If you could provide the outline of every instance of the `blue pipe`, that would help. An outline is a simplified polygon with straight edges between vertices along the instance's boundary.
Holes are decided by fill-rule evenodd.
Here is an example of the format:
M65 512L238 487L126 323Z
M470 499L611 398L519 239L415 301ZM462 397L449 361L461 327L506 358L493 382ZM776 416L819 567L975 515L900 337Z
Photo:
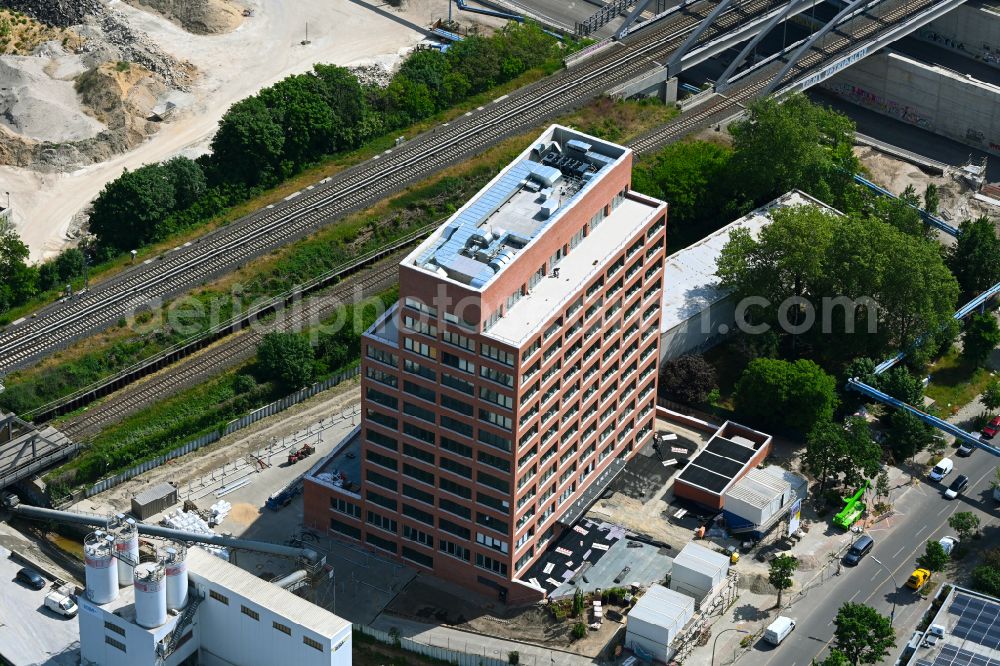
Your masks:
M950 434L962 441L1000 458L1000 449L989 445L984 442L975 435L963 430L948 422L928 414L856 379L857 378L848 379L848 388L888 405L908 412L915 416L924 423Z
M971 300L956 311L952 317L955 320L960 321L978 308L985 304L989 299L1000 293L1000 283L997 283ZM890 369L900 362L906 356L903 351L888 359L875 367L874 374L879 375ZM919 345L922 341L922 338L917 340L915 344Z
M916 210L920 215L924 222L954 237L959 236L959 230L955 227L948 224L940 218L910 203L906 203L912 208ZM899 197L870 181L858 174L854 174L853 177L856 182L881 195L895 199L899 199Z
M681 89L692 94L696 94L702 91L701 89L695 86L688 83L680 83L679 86Z

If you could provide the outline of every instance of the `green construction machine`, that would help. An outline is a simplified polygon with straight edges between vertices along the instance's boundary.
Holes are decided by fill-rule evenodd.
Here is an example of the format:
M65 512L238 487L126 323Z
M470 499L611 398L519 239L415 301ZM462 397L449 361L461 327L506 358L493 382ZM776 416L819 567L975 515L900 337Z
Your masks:
M837 514L833 517L833 524L847 531L861 516L865 509L865 503L861 500L869 486L869 481L865 480L852 496L844 499L845 507Z

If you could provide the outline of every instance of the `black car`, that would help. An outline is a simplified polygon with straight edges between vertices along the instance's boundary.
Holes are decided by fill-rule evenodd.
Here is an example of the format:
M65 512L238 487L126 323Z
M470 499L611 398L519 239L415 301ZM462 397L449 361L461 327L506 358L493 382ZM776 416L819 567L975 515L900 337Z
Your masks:
M969 484L969 480L968 476L963 474L956 477L944 494L945 498L950 499L954 499L966 489Z
M843 564L850 566L855 566L871 551L874 545L874 539L868 535L862 535L851 546L843 558Z
M28 568L21 568L16 575L16 580L31 588L38 590L43 589L46 585L45 579L37 572Z

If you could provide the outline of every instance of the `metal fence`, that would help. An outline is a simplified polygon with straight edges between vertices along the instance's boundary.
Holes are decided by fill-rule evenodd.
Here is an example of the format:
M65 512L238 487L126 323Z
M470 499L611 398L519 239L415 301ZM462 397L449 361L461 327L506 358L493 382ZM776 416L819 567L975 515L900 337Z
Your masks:
M404 637L398 637L399 647L407 651L461 666L506 666L508 661L482 655L472 654L446 648L423 644ZM375 629L366 625L353 624L353 629L384 644L395 645L397 640L387 632Z
M85 490L85 494L88 498L105 491L141 474L160 466L169 461L197 450L260 420L285 410L292 406L359 375L361 366L357 366L293 393L230 422L220 431L213 431L155 458L136 465L114 476L102 480Z

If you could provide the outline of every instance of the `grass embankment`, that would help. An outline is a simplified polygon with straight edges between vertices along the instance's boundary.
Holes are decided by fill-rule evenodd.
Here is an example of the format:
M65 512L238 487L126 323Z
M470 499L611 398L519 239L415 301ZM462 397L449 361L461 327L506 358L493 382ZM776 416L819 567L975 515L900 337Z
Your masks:
M73 487L92 483L105 476L116 474L138 463L154 458L207 433L221 429L230 421L292 392L293 388L262 379L254 363L249 362L124 418L100 433L79 456L49 473L45 478L56 487L55 494L65 493ZM398 299L398 290L393 289L360 303L360 312L357 306L347 305L320 323L319 330L338 322L343 325L335 331L315 334L318 339L314 380L321 380L356 365L360 350L360 336L391 303Z
M941 417L951 416L963 406L973 401L985 388L992 376L989 370L974 365L965 358L957 347L953 347L950 351L932 364L929 369L931 380L925 389L925 395L935 401L933 409Z
M190 299L175 299L156 311L138 317L56 353L31 368L8 375L5 382L7 390L0 395L0 407L23 414L113 374L209 327L213 310L217 321L226 320L236 308L283 292L355 256L378 247L417 228L449 216L517 154L535 134L534 130L505 140L479 156L445 170L364 211L352 214L290 245L248 263L240 269L189 294L198 303L192 309ZM648 102L616 102L603 98L555 121L610 140L627 141L675 116L676 108ZM170 320L184 326L167 327L159 323Z

